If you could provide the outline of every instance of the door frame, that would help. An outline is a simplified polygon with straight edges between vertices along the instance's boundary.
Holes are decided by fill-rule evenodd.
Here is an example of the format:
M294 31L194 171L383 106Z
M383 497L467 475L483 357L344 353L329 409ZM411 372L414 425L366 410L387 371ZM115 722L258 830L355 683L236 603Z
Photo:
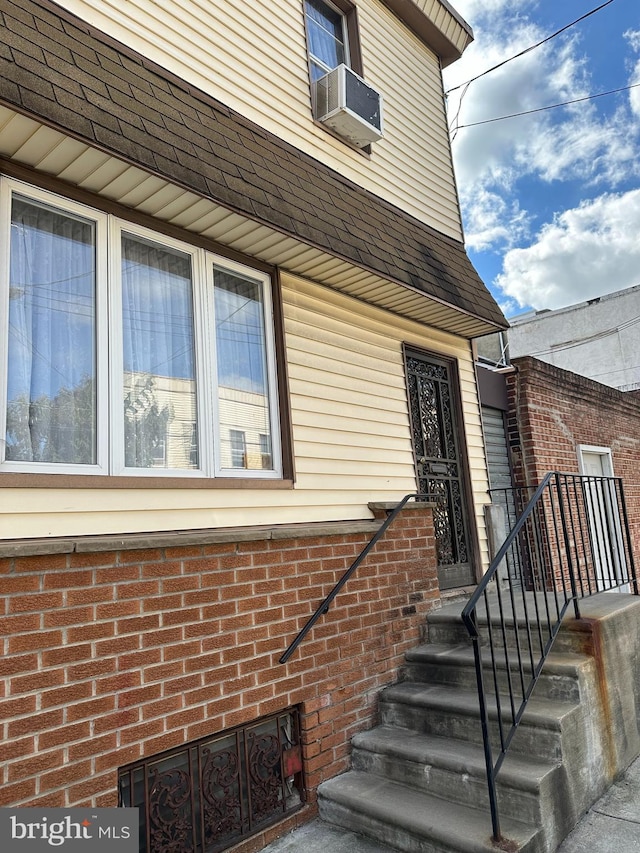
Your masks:
M459 362L455 356L450 356L403 341L402 348L408 422L412 436L412 421L407 360L409 356L445 363L450 372L451 397L454 413L460 462L460 479L463 505L462 509L465 515L469 556L469 562L473 577L472 584L477 584L482 576L482 568L480 558L480 544L473 492L468 447L460 381ZM416 490L419 482L418 464L412 438L410 437L413 459ZM452 589L462 589L465 587L452 587Z
M577 448L579 468L580 474L586 476L585 465L583 455L585 453L590 453L599 456L607 461L606 468L608 472L602 476L611 477L615 477L614 473L612 455L612 450L608 447L578 444Z
M615 534L616 553L612 555L613 563L612 567L617 577L621 576L626 570L626 558L621 521L618 510L618 504L610 493L606 498L606 513L608 517L607 521L612 527ZM591 476L586 471L584 454L590 454L599 456L603 463L603 477L614 477L613 461L611 448L602 446L582 445L577 445L578 462L580 474L584 476ZM586 496L591 528L596 541L598 522L593 518L594 512L587 487ZM600 589L603 585L604 571L603 565L596 566L597 578ZM629 583L606 591L615 592L630 592ZM594 558L596 553L594 548Z

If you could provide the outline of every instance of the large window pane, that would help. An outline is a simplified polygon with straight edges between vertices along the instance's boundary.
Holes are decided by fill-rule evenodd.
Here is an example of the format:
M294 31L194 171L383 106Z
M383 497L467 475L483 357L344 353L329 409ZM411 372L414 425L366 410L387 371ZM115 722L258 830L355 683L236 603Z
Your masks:
M198 467L193 308L191 259L188 255L129 235L122 235L122 286L123 320L125 461L126 467L149 468L193 469Z
M270 452L265 459L265 448L271 437L269 392L267 374L267 356L262 283L246 278L217 266L214 271L215 291L216 342L218 366L218 397L219 401L221 466L226 469L243 467L247 469L273 468ZM244 466L238 449L238 436L244 433Z
M47 463L96 464L96 415L95 302L96 272L94 223L15 196L12 205L10 264L6 454L8 460Z

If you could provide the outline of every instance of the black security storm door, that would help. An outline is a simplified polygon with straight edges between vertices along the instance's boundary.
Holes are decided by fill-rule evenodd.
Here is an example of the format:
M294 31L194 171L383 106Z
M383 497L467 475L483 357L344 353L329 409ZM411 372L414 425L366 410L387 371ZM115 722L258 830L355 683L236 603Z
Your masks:
M413 447L415 456L419 491L431 495L435 502L434 519L439 582L441 589L453 588L475 582L469 545L467 507L460 449L462 443L459 431L456 400L458 391L451 362L407 352L407 373Z

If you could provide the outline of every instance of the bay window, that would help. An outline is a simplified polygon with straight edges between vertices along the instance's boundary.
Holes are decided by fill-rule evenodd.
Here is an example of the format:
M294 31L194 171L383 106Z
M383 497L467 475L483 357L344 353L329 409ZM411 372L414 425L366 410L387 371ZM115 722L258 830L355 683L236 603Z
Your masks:
M282 475L270 278L266 274L185 243L9 179L1 179L2 267L0 274L0 388L0 469L22 472L201 477L226 476L278 477ZM244 434L245 450L239 454L237 434Z

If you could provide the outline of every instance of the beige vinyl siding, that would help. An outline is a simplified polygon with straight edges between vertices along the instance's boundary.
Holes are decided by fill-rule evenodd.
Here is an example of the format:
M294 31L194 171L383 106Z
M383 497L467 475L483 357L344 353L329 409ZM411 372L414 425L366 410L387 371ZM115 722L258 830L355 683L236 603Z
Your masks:
M371 158L336 139L312 121L302 0L251 0L229 0L213 3L202 0L184 0L180 3L155 3L150 0L62 0L62 5L85 20L154 61L360 185L448 235L461 239L461 224L449 147L438 58L378 0L362 0L357 4L366 81L383 94L385 109L385 138L373 146Z
M76 489L5 489L0 524L0 538L65 536L370 518L369 500L397 500L416 488L408 415L402 342L458 360L476 515L484 560L486 547L482 507L487 501L487 479L479 411L469 342L431 330L302 279L283 276L283 292L293 432L297 478L294 489L128 489L124 490Z
M394 183L394 197L389 200L441 231L457 238L461 236L460 218L452 167L451 152L442 91L441 73L437 61L407 28L400 29L393 15L378 2L359 7L362 40L367 44L383 46L376 50L365 66L367 79L384 94L385 139L374 147L373 156L376 166L378 159ZM402 202L403 196L410 203Z

